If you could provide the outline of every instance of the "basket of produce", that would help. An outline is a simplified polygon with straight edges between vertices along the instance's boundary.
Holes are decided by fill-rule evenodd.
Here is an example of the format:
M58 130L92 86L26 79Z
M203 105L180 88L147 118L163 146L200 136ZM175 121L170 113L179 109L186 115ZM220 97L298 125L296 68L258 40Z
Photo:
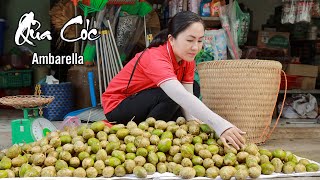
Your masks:
M230 60L212 61L200 63L197 67L200 79L200 88L204 103L213 111L232 123L242 130L247 132L246 137L249 142L258 143L265 142L267 138L271 135L272 131L270 127L272 116L276 103L280 86L281 80L282 64L276 61L266 60L246 60Z
M51 103L54 99L54 97L52 96L48 96L30 95L19 95L17 96L7 96L0 98L0 103L7 106L11 106L17 109L28 108L41 107Z

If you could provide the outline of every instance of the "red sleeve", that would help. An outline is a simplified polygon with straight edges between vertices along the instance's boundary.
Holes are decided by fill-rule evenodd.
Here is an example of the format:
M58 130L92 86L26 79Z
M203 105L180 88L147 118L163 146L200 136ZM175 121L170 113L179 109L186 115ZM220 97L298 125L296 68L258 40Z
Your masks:
M139 62L139 64L143 70L144 74L150 79L158 86L162 83L168 80L175 79L176 81L177 77L175 74L174 71L172 64L169 59L169 58L159 52L150 50L148 50L143 56Z
M193 84L194 78L195 65L195 61L191 61L193 62L187 62L186 66L185 75L183 76L182 83L187 84Z

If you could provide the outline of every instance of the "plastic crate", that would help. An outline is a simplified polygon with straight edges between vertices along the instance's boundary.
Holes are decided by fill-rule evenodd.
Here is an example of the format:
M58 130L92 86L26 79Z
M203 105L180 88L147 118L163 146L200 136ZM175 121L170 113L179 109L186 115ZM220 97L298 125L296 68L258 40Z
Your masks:
M27 87L32 85L32 70L13 70L11 71L6 71L0 72L0 88L14 88L23 87Z

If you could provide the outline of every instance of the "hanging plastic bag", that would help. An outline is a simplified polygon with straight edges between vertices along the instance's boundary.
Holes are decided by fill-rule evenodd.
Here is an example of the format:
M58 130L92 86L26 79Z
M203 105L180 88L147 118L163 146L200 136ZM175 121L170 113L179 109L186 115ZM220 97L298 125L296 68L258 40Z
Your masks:
M282 24L286 24L288 23L293 24L295 22L296 16L296 2L293 0L285 0L283 3L282 13L282 17L281 22Z
M311 14L312 4L313 4L312 2L307 0L302 0L304 1L298 1L296 4L297 9L296 22L307 22L307 23L311 22Z
M238 44L239 46L244 45L247 41L247 35L249 31L250 19L250 14L248 13L244 13L241 9L239 5L238 1L234 1L234 6L233 4L235 10L236 16L237 36Z
M237 32L239 23L237 23L236 16L236 14L234 6L234 2L231 0L228 5L222 6L221 5L220 12L220 19L222 26L226 33L227 37L227 43L228 49L230 53L232 59L239 59L241 56L241 51L239 47L238 46L238 39Z
M227 38L224 30L222 29L218 30L206 30L205 32L203 45L204 51L214 58L214 60L226 60L227 58Z

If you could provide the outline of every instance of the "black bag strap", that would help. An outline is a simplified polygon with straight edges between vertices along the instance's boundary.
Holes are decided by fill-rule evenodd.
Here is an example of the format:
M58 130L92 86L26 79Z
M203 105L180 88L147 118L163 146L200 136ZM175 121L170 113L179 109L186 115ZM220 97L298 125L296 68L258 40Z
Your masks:
M143 51L137 60L132 71L130 78L128 82L128 84L126 88L125 94L127 95L129 93L127 92L131 81L134 74L134 72L139 61L144 53L147 49L148 48L144 49Z

